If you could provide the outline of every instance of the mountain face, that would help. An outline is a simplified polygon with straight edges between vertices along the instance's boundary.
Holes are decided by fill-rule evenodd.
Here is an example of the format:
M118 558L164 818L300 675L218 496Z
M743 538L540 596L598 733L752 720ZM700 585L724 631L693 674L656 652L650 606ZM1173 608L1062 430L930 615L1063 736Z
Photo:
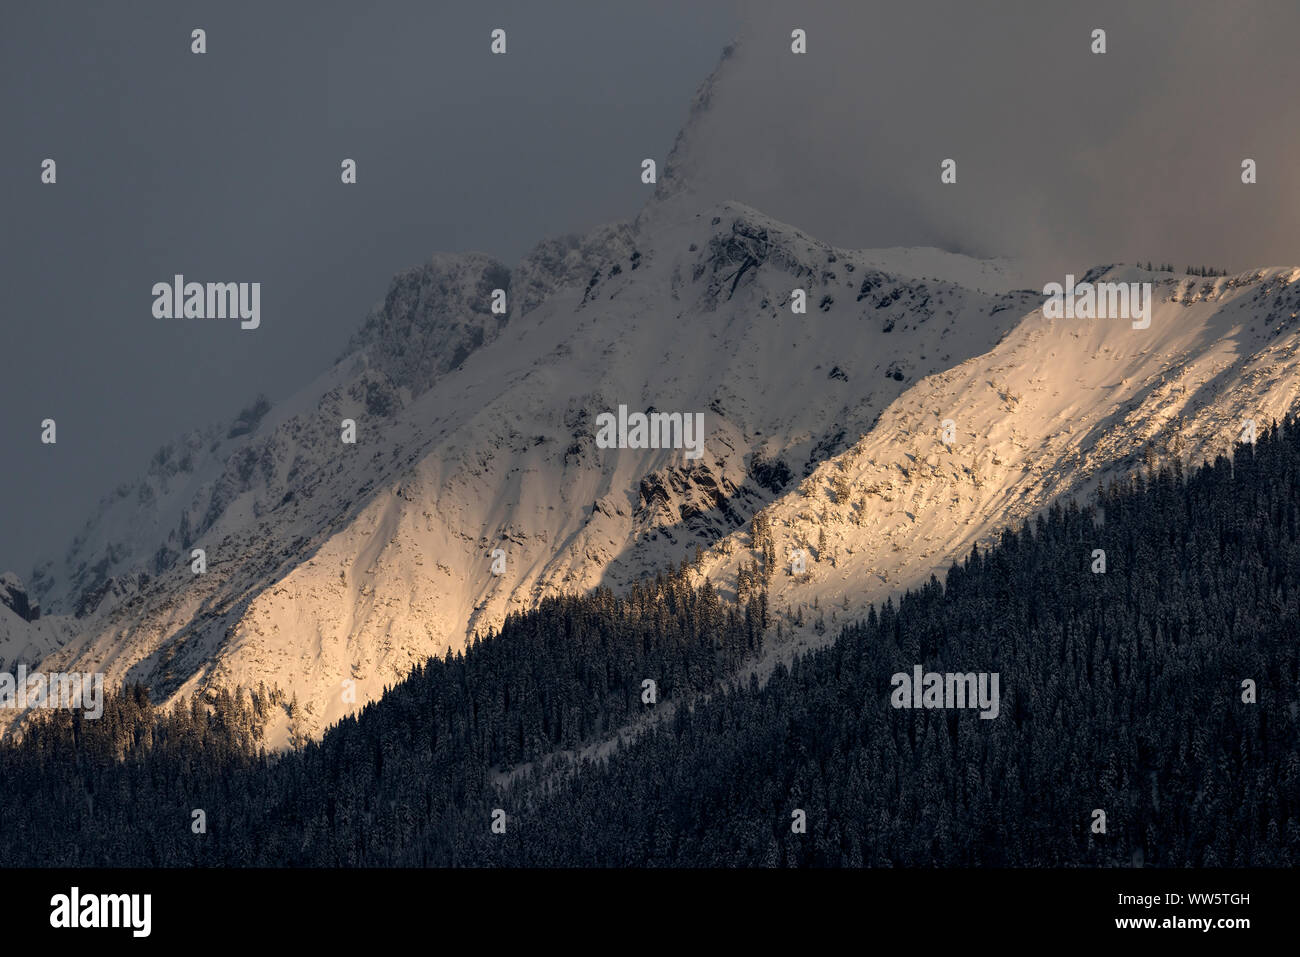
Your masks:
M45 565L36 577L49 624L45 670L105 670L110 681L143 680L164 696L210 684L278 687L303 703L293 730L313 735L399 679L418 661L461 646L547 595L625 584L702 552L699 570L734 590L754 566L766 567L771 606L802 640L816 640L834 621L863 614L867 603L926 578L1015 520L1157 457L1197 458L1229 449L1250 417L1262 427L1295 403L1297 270L1272 269L1213 281L1106 268L1091 278L1154 283L1152 326L1140 331L1124 320L1048 319L1032 291L981 292L922 270L991 283L998 270L929 250L857 252L832 248L735 203L693 215L543 244L513 272L482 255L444 257L398 276L336 365L308 388L275 407L255 402L229 426L193 434L160 450L144 479L107 502L59 566ZM597 417L620 408L703 414L703 455L689 460L681 449L599 448ZM40 653L27 622L6 618L5 658ZM489 305L495 288L507 290L510 311L494 316ZM807 314L791 311L793 289L807 292ZM341 421L356 421L357 443L341 442ZM191 571L191 549L205 550L205 573Z
M1213 280L1108 267L1092 273L1099 281L1152 282L1154 305L1150 328L1137 330L1126 319L1051 319L1038 307L1027 313L991 351L916 382L851 447L821 462L797 490L764 509L760 522L766 545L785 565L769 582L770 606L821 620L817 629L863 617L869 604L935 575L941 580L951 563L1064 497L1089 498L1099 485L1175 461L1195 464L1231 452L1295 409L1300 388L1297 323L1300 306L1300 268L1272 268ZM700 570L720 581L732 581L758 548L753 529L731 534L712 551ZM802 573L791 566L790 554L806 555ZM1077 559L1086 569L1094 557L1086 550Z
M1013 263L980 261L931 249L846 250L833 247L737 202L701 204L689 185L702 152L689 133L711 100L705 84L653 199L634 221L542 243L513 269L481 254L443 255L398 275L332 368L284 402L254 399L229 423L192 432L160 448L142 478L107 497L62 557L38 565L19 599L0 602L0 663L105 673L108 682L144 681L158 700L210 686L276 687L302 704L274 730L278 743L314 734L381 694L423 659L457 648L546 596L626 584L689 558L724 591L745 590L761 568L773 613L799 642L815 642L886 594L919 582L1059 497L1086 494L1101 480L1176 455L1187 461L1229 450L1251 418L1260 429L1295 406L1300 270L1274 268L1209 280L1101 266L1088 279L1153 283L1150 328L1115 319L1051 319ZM698 459L673 448L607 448L596 440L603 414L625 412L702 415L704 443ZM506 292L506 312L492 311L495 289ZM355 444L342 441L344 419L355 423ZM791 310L796 289L806 294L806 313Z
M106 691L101 721L57 711L38 718L40 731L0 749L0 822L26 839L0 842L0 866L443 866L717 866L1281 867L1300 860L1300 710L1294 700L1294 677L1300 669L1300 427L1293 418L1235 455L1180 474L1169 466L1130 486L1110 485L1093 505L1056 507L950 568L944 579L895 596L765 681L735 680L736 670L773 636L761 596L739 607L680 570L625 590L547 599L455 658L429 659L360 715L327 729L318 747L261 760L261 729L275 708L269 695L215 693L208 708L181 706L159 715L145 695ZM220 841L177 839L197 795L220 794ZM935 679L970 674L970 692L922 693L921 661ZM1112 557L1106 574L1092 574L1079 552L1099 546ZM1104 841L1087 826L1097 805L1109 818ZM645 675L656 676L659 695L652 704L640 694ZM508 817L504 834L487 824Z
M39 606L33 603L29 597L20 579L12 573L6 573L0 576L0 606L6 608L25 621L30 622L38 620L40 615Z
M192 434L160 450L143 480L107 501L60 564L46 564L35 577L43 600L74 636L43 662L46 670L103 669L111 681L142 680L164 695L214 682L277 686L304 702L299 729L312 734L353 709L343 682L354 681L357 704L377 696L419 660L458 647L544 595L627 583L747 529L753 515L856 441L915 380L982 353L1033 303L1024 293L995 294L883 272L876 264L906 263L906 250L863 255L836 250L738 205L726 205L644 233L628 226L602 228L586 238L544 242L513 272L482 256L443 257L399 276L334 368L297 395L272 407L256 401L230 425ZM673 449L602 449L595 444L596 419L620 408L703 415L705 439L699 460ZM510 308L502 317L489 309L494 288L506 289ZM808 291L807 314L794 314L789 305L795 287ZM356 445L341 442L340 423L356 421ZM205 573L190 570L195 547L205 551Z

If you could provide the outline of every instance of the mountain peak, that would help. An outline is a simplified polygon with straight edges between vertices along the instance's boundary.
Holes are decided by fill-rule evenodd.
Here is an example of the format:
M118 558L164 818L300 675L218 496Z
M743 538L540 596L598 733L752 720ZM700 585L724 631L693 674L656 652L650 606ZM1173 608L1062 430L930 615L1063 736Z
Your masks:
M414 396L424 393L433 380L457 367L469 353L495 338L510 316L493 314L491 307L494 289L505 289L508 298L511 286L511 271L496 259L481 253L461 254L435 254L428 262L401 271L392 279L383 302L375 307L349 342L344 355L364 354L371 368L386 375L393 387L407 389Z

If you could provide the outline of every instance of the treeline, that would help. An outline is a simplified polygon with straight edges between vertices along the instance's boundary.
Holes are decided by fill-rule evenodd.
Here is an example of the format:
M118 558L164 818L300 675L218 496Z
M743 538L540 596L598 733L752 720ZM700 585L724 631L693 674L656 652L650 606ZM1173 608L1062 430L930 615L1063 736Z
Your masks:
M1188 265L1185 269L1185 274L1190 276L1207 277L1217 277L1230 275L1226 269L1206 266L1194 266ZM1172 263L1156 264L1148 260L1145 264L1138 262L1138 268L1144 268L1148 271L1156 271L1173 273L1175 269Z
M514 829L502 838L481 826L471 832L473 860L503 864L749 866L1279 866L1300 863L1300 757L1296 697L1300 668L1300 431L1289 425L1186 478L1177 466L1104 490L1093 507L1060 506L950 570L945 586L934 580L846 629L835 644L779 669L761 690L752 686L714 697L601 764L587 764L559 790L514 786L502 803L516 810ZM1000 717L983 721L975 710L896 710L890 706L891 676L919 664L928 671L1000 673ZM806 818L806 833L794 832L795 811Z
M276 702L271 695L218 692L209 704L196 695L187 703L162 712L154 708L144 687L133 685L116 693L105 688L104 709L99 719L86 719L80 710L43 711L27 729L20 744L8 743L0 748L0 863L4 866L109 866L131 862L153 865L191 860L193 811L235 806L243 802L254 770L267 767L261 732Z
M6 864L792 866L1276 866L1300 863L1300 426L1290 423L1187 475L1177 463L1101 490L1091 505L1060 505L951 567L946 577L887 602L828 646L775 669L767 683L718 684L760 649L767 611L761 593L741 609L677 572L619 598L607 593L549 600L459 655L432 660L382 698L302 750L272 760L257 752L257 707L229 703L158 721L137 689L99 723L55 718L0 752L0 862ZM985 721L973 710L894 709L891 675L924 671L999 674L999 717ZM601 740L652 708L668 710L630 745L542 763L540 755ZM207 834L192 834L191 813L206 808ZM642 681L657 681L657 704L643 703Z
M164 714L155 711L142 687L107 695L104 716L89 721L76 711L51 711L38 716L20 742L0 749L0 865L383 864L430 846L445 859L461 816L476 814L502 772L520 763L608 736L666 703L714 688L760 651L767 622L766 595L757 595L741 606L722 601L708 582L693 588L685 566L618 597L603 589L589 596L546 598L534 612L509 616L499 633L475 640L465 652L428 660L381 699L331 729L321 741L279 758L268 758L261 743L271 709L283 702L265 693L219 692ZM195 811L201 809L205 832L197 831Z

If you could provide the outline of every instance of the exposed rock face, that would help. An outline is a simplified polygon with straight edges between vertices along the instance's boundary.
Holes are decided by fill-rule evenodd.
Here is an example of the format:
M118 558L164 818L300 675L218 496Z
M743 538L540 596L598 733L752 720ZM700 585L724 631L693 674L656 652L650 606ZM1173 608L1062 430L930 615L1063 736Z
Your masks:
M40 618L40 607L30 600L26 590L18 576L10 571L0 575L0 605L9 609L25 621L34 622Z

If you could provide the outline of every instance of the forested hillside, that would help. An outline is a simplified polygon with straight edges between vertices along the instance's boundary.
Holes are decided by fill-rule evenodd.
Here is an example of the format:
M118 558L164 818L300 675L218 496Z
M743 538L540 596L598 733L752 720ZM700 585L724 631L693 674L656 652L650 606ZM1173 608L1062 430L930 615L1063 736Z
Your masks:
M98 723L56 713L0 752L0 863L13 864L912 866L953 865L1276 866L1300 862L1300 738L1296 686L1300 671L1300 426L1291 423L1186 476L1177 464L1101 491L1089 506L1060 505L934 580L845 629L835 643L777 668L768 681L718 689L740 663L760 650L768 611L761 595L739 609L676 573L617 597L607 592L549 600L459 656L429 662L377 702L302 750L272 760L256 750L262 698L230 697L159 720L138 688L115 698ZM984 721L977 711L892 708L891 675L926 670L1000 675L999 716ZM502 787L498 772L549 753L602 739L649 711L677 705L670 716L612 754L533 767ZM206 810L207 833L192 833L195 808ZM642 700L645 679L656 681L657 704ZM806 817L806 834L791 828L797 809Z

